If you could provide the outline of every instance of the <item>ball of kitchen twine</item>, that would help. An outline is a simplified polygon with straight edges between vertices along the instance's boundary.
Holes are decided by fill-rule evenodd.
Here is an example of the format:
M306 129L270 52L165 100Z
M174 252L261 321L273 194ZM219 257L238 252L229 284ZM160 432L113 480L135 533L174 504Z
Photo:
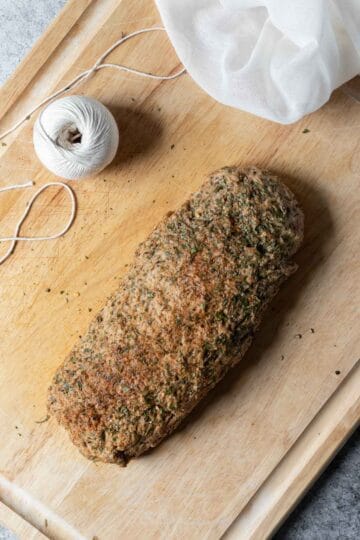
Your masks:
M46 107L36 121L33 131L33 141L36 154L44 166L57 176L71 180L79 179L93 175L101 171L114 159L119 143L119 131L113 115L103 104L93 98L77 95L73 95L56 100Z

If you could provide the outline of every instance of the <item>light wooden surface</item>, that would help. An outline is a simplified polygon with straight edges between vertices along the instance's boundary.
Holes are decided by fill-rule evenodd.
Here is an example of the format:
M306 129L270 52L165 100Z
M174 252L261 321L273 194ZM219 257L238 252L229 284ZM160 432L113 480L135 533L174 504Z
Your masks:
M34 527L12 511L4 504L0 502L0 524L6 527L12 531L22 531L22 538L29 538L36 534L39 540L44 540L46 537L34 529ZM1 532L1 527L0 530L0 536L2 539Z
M276 530L307 489L313 483L356 428L359 423L360 409L360 360L354 367L336 391L323 406L279 464L273 471L245 507L224 535L224 540L263 540Z
M69 234L55 242L19 245L13 257L0 268L0 407L2 443L0 449L0 498L42 530L48 513L51 518L51 537L115 539L154 538L220 538L237 518L244 522L255 539L271 532L359 419L359 385L353 382L357 376L358 343L359 221L357 216L360 166L360 105L338 90L325 107L293 126L280 126L218 104L204 94L187 75L170 82L150 81L103 70L78 90L99 99L113 111L123 137L116 161L97 178L71 183L77 194L79 209L76 221ZM213 169L231 163L264 166L282 175L297 195L306 213L305 245L297 257L300 269L285 285L270 310L249 354L179 431L157 449L125 468L87 462L69 442L67 436L52 419L44 423L46 393L52 374L123 275L137 245L166 212L179 206ZM51 46L31 75L31 60L26 61L9 84L0 90L0 104L7 101L0 127L4 128L32 103L92 64L95 58L124 33L160 22L153 2L122 0L70 0L67 10L50 29ZM30 141L33 119L1 148L0 185L32 178L39 185L55 178L38 163ZM113 54L110 59L159 73L174 72L180 65L164 33L138 37ZM23 231L35 234L52 232L65 221L68 209L65 197L53 191L38 201ZM9 234L30 192L1 194L0 233ZM284 483L256 517L248 510L273 479ZM288 471L294 473L291 449L301 453L293 481L285 486ZM336 422L325 410L335 399L334 409L343 411ZM314 427L318 421L324 435L320 445L314 443ZM19 525L14 527L21 538L36 538ZM273 476L289 460L282 476ZM352 387L352 392L341 391L342 383ZM317 451L329 457L316 462ZM74 8L74 26L70 29L69 18ZM236 534L237 521L227 534ZM15 87L22 90L11 101ZM293 488L292 496L283 495Z

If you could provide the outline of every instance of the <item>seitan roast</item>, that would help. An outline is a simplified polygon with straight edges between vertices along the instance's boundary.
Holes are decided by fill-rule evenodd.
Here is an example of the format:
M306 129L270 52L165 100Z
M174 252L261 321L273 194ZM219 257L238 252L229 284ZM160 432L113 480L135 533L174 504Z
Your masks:
M138 248L131 268L118 289L92 323L87 333L77 344L55 375L49 391L49 410L68 431L72 440L84 455L91 459L122 464L157 444L174 429L204 396L244 354L251 342L264 310L282 283L296 268L291 258L301 243L303 234L303 215L292 193L276 178L269 173L255 168L244 170L234 167L226 167L212 174L206 183L177 211L167 216Z

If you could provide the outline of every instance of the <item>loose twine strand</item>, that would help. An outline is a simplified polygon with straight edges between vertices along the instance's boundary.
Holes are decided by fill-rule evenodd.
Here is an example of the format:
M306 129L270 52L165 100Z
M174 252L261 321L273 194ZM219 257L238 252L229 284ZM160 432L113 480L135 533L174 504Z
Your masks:
M11 242L9 247L5 254L0 258L0 265L4 263L12 254L18 241L44 241L56 239L64 235L71 227L75 218L76 212L76 200L74 192L68 185L62 182L49 182L39 188L28 202L22 215L16 225L13 236L4 237L0 237L0 242L8 241ZM19 235L21 227L28 215L34 202L41 193L52 186L57 186L67 191L69 195L71 203L71 212L68 221L62 230L52 235L46 236L38 236L32 237ZM172 75L159 75L129 67L121 64L109 63L103 63L109 54L126 41L138 35L155 31L165 31L164 27L156 26L135 31L123 37L117 41L101 55L90 69L86 70L78 75L65 86L61 88L43 100L34 107L23 117L7 130L0 134L0 141L12 133L28 120L37 111L58 97L75 88L98 71L105 68L112 68L146 78L160 80L172 80L184 74L186 70L184 67ZM0 193L7 191L31 187L35 184L31 180L21 184L16 184L0 188ZM41 116L46 107L40 115L40 125L44 133L51 143L56 144L45 131L41 122Z
M78 75L69 83L46 98L38 104L10 128L4 132L0 134L0 141L13 132L19 127L44 105L46 105L54 99L73 89L96 72L105 68L112 68L147 78L159 80L172 80L184 74L186 70L184 67L174 74L166 76L143 71L120 64L110 63L103 63L109 54L126 41L140 34L156 31L165 31L165 27L151 27L149 28L141 29L133 32L121 38L105 51L98 59L90 69L86 70Z
M0 259L0 265L8 259L13 252L18 241L39 241L52 240L60 237L66 233L70 228L74 220L76 213L76 200L73 190L66 184L62 182L49 182L44 185L36 192L33 195L27 204L23 213L15 227L14 236L0 237L0 242L7 241L11 242L9 247L5 254ZM42 192L52 186L56 186L60 187L68 192L71 202L71 212L68 221L61 231L51 235L45 236L20 236L19 233L21 227L28 215L35 201ZM22 184L16 184L0 188L0 192L3 192L17 189L21 189L34 186L34 182L30 180Z

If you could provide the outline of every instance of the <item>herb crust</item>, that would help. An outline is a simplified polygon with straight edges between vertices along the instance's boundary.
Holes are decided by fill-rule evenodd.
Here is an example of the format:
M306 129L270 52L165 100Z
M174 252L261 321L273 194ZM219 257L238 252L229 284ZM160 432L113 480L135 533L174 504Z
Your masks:
M55 375L49 391L48 409L68 431L72 440L87 458L122 464L157 444L175 428L203 397L245 353L251 342L264 310L282 282L297 268L290 259L301 243L303 234L303 215L293 195L287 187L271 174L253 167L244 171L236 167L226 167L211 174L207 182L178 210L165 218L138 248L131 268L119 288L92 322L87 333L78 343Z

